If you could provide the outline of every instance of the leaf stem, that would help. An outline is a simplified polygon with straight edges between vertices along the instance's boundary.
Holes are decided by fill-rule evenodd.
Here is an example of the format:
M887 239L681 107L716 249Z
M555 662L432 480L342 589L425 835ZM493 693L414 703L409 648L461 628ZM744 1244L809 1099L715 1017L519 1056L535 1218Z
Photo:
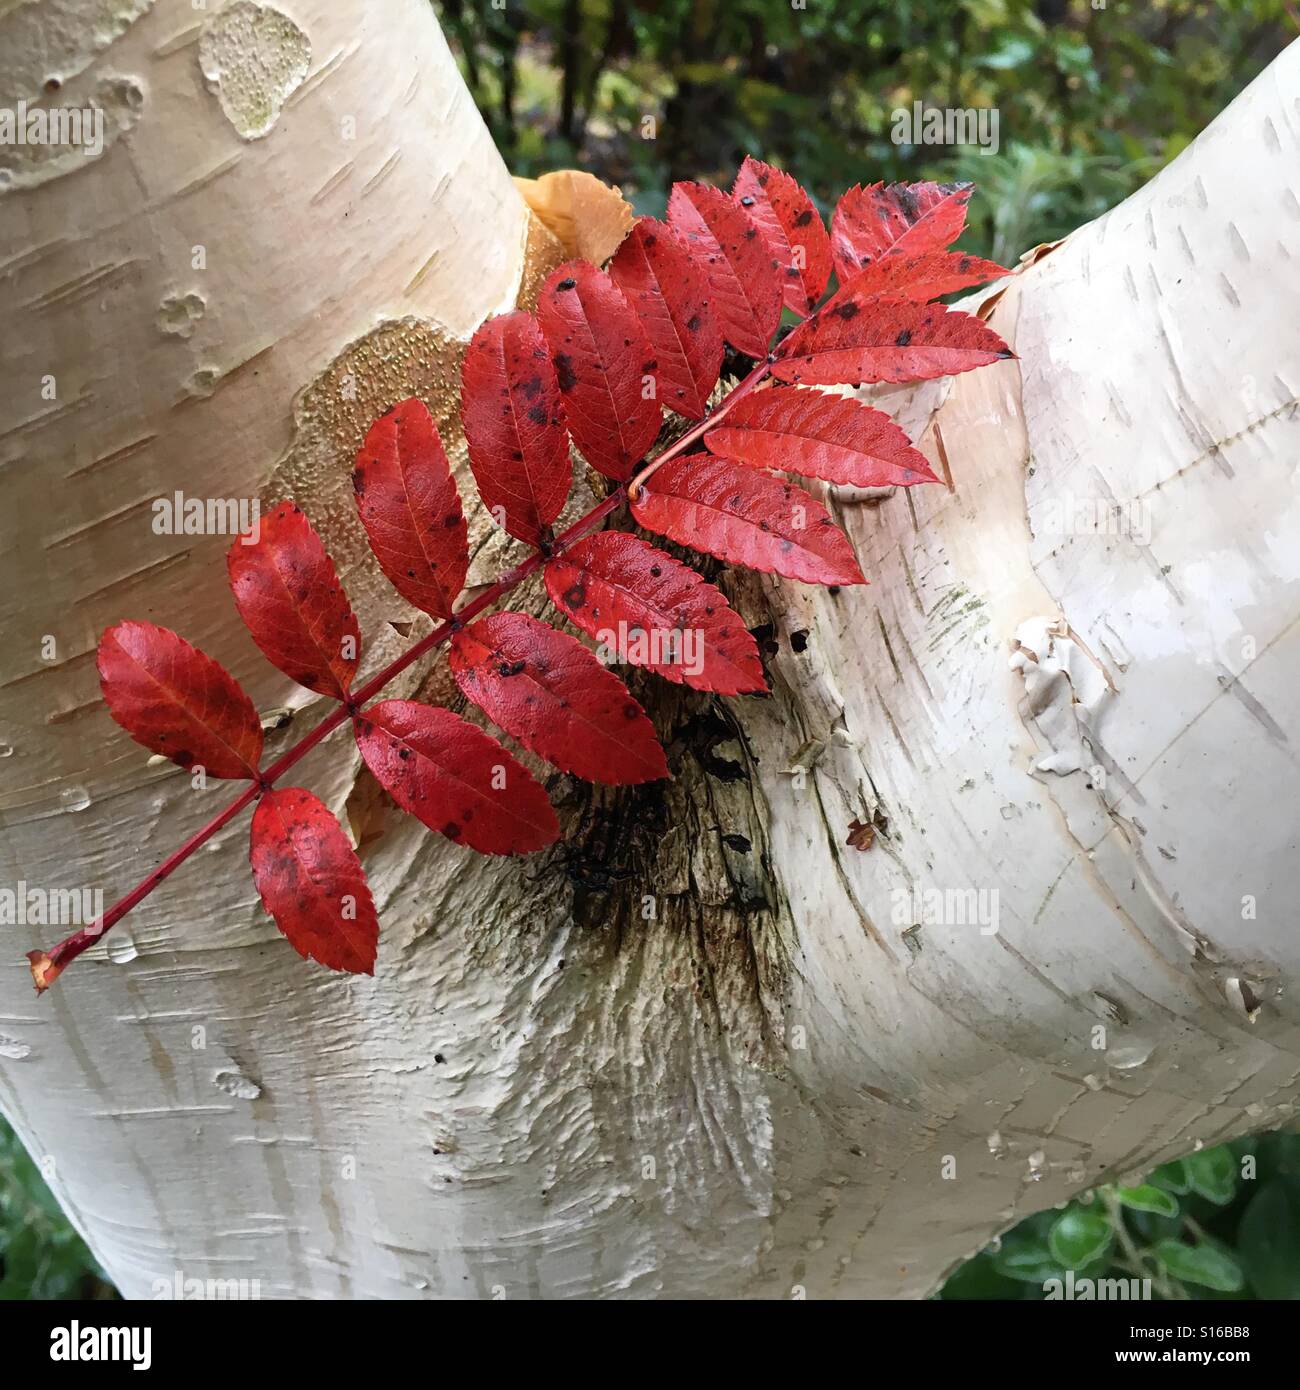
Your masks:
M94 944L204 844L328 736L355 715L401 672L443 643L460 627L507 594L543 566L548 556L536 550L526 559L506 572L447 620L378 672L271 765L235 799L195 833L95 921L64 939L50 951L35 950L26 953L37 992L42 994L72 961ZM549 555L556 555L595 529L624 502L630 487L622 484L553 541ZM714 416L666 451L664 457L678 452L729 407L736 395L751 390L767 367L764 363L731 393Z
M710 429L715 427L731 408L760 385L769 373L771 362L766 360L759 363L724 399L714 411L643 468L626 486L627 494L632 501L636 499L645 483L662 465L680 454Z

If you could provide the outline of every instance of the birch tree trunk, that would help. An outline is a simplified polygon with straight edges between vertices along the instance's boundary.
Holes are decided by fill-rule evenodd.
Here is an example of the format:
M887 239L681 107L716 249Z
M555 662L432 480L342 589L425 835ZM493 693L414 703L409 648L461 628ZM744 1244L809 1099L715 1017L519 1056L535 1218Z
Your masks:
M1300 293L1300 50L1292 47L1170 168L1123 206L1036 259L981 308L1020 360L884 398L951 486L834 498L872 585L836 593L730 573L721 580L766 641L772 698L724 701L640 683L671 756L671 785L599 790L552 778L566 839L555 852L512 863L474 858L383 807L341 735L304 762L301 779L352 820L382 916L375 978L339 977L300 960L259 908L237 823L36 1000L22 954L62 933L35 923L0 930L0 1106L48 1169L55 1190L124 1294L145 1297L180 1278L258 1280L262 1296L920 1296L1007 1224L1084 1188L1291 1117L1298 1094L1295 742L1300 726L1300 517L1295 486L1297 353L1291 308ZM4 488L3 883L122 892L219 807L227 793L148 762L99 702L92 653L102 627L127 615L171 625L227 665L276 719L272 756L312 724L321 703L271 671L240 627L224 585L225 536L155 534L154 499L296 496L334 550L378 664L425 629L369 562L348 496L351 456L369 419L414 392L453 433L459 352L479 320L528 296L559 250L517 197L423 0L372 6L304 0L196 11L180 0L134 0L111 25L91 0L53 0L0 13L0 100L94 101L106 112L104 153L63 163L6 150L0 187L0 457ZM509 557L477 513L474 583ZM869 848L848 845L851 823L875 828ZM451 698L436 669L423 696Z

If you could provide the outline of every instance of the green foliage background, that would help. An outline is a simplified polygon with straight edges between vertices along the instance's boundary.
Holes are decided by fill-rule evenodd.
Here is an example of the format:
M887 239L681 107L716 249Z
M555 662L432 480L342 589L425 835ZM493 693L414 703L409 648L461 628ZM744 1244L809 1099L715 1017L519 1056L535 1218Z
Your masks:
M1006 262L1038 242L1057 238L1119 201L1178 153L1298 32L1285 0L1103 0L977 0L585 0L495 0L435 0L435 7L472 92L511 170L521 175L579 166L621 186L640 212L659 215L674 179L727 183L747 152L794 171L827 212L846 187L879 179L962 178L976 182L970 249ZM993 108L999 113L1000 152L893 144L891 113L918 101L939 108Z
M1078 1279L1150 1279L1153 1300L1300 1299L1300 1134L1292 1128L1200 1151L1159 1167L1137 1186L1103 1186L1062 1206L1029 1217L951 1274L939 1298L1043 1300L1047 1279L1065 1280L1067 1269Z
M857 182L927 178L973 180L970 247L1008 264L1034 244L1059 237L1122 199L1178 153L1297 33L1285 0L1004 0L658 0L630 5L608 0L447 0L435 5L469 86L511 170L522 175L579 166L621 186L641 213L661 214L673 179L728 183L745 152L794 170L828 213L840 193ZM1059 1209L1033 1215L951 1275L942 1298L1042 1298L1044 1281L1074 1267L1077 1277L1151 1277L1158 1298L1300 1298L1300 1135L1290 1131L1205 1151L1159 1169L1139 1188L1104 1187ZM0 1120L0 1298L59 1299L113 1295L14 1134ZM893 144L892 112L918 100L931 107L997 109L1000 151ZM1241 1158L1251 1153L1259 1165L1255 1180L1241 1180Z

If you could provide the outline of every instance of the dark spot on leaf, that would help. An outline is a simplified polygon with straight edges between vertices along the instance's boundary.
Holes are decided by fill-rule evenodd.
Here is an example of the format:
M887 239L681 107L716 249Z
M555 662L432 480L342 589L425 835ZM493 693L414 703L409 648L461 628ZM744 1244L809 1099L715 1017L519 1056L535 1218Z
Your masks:
M571 357L567 354L557 354L554 359L559 387L562 392L569 392L577 383L577 378L573 370Z

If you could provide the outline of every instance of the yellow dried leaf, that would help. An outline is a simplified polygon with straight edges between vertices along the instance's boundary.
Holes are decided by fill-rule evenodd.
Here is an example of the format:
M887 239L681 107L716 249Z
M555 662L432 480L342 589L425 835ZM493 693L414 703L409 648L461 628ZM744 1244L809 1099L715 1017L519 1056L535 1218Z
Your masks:
M516 178L514 182L530 208L563 245L568 255L602 265L612 256L632 226L633 214L630 205L622 198L621 190L604 183L591 174L576 170L563 170L546 174L537 179Z

